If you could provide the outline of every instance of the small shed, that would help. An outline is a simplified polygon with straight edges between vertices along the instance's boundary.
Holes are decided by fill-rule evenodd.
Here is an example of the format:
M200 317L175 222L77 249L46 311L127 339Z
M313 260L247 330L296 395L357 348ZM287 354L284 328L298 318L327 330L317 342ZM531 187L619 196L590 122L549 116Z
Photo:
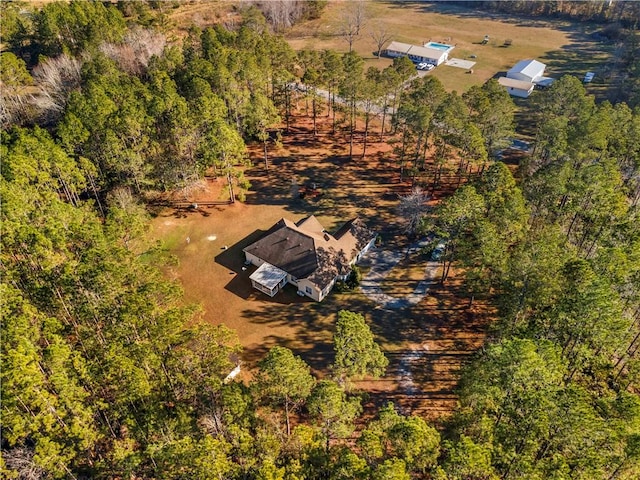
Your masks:
M498 78L498 83L507 89L507 91L510 95L519 97L523 98L527 98L532 93L534 89L534 83L509 78L505 77Z
M537 87L543 88L547 88L551 86L555 81L555 79L550 77L542 77L533 82Z
M507 73L507 78L527 82L534 83L543 77L546 65L536 60L529 59L527 60L522 60L512 67Z

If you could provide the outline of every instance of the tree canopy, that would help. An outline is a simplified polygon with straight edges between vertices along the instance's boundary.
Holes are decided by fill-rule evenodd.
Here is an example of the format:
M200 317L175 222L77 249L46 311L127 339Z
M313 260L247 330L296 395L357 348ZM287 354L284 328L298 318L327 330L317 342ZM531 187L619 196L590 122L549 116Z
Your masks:
M431 75L411 80L416 69L408 58L395 59L386 69L368 68L356 53L293 51L282 37L271 32L320 13L324 2L261 2L262 11L242 4L235 24L190 28L182 41L166 37L166 2L48 2L37 8L18 2L0 3L3 25L0 189L2 232L0 260L2 451L0 474L5 478L452 479L632 479L640 476L640 227L640 111L625 104L595 100L575 77L561 77L546 91L533 94L530 107L517 106L495 80L456 94ZM396 403L377 404L359 390L357 380L381 378L389 367L368 312L337 311L333 340L334 364L311 368L305 353L276 345L268 349L245 381L226 381L242 348L232 330L201 322L200 307L184 300L179 284L168 280L136 250L149 225L144 203L154 192L187 190L208 174L226 183L230 203L244 198L248 142L257 142L263 154L256 168L270 169L268 148L293 124L296 99L308 101L314 124L321 115L331 116L334 133L342 127L352 160L362 121L364 164L374 112L380 111L380 138L392 142L401 180L414 193L398 200L410 235L431 234L444 245L441 282L448 282L452 268L460 273L462 295L485 302L497 312L486 343L461 371L458 407L451 417L433 425ZM515 133L517 109L529 108L534 148L517 167L497 160L496 152L509 144ZM343 34L352 47L365 23L365 4L350 3ZM619 2L591 2L575 11L591 8L629 23L638 7ZM427 210L425 204L453 164L452 192ZM501 8L563 10L568 2L513 2ZM635 47L629 43L627 64L633 70Z

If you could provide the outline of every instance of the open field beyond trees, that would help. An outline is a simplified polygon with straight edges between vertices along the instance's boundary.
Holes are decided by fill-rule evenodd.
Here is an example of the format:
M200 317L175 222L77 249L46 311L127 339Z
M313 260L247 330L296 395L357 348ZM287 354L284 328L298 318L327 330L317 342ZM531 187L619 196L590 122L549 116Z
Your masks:
M472 86L481 84L512 67L517 61L528 58L535 58L547 64L547 74L553 78L568 74L582 77L586 71L599 72L600 79L589 86L591 93L598 93L605 87L601 82L603 71L614 47L593 40L589 35L602 27L595 24L520 17L474 10L451 4L444 5L426 2L371 1L365 2L365 20L363 29L352 48L365 59L367 66L385 67L391 63L391 59L375 57L376 45L370 33L383 29L390 33L393 40L414 44L430 41L444 42L456 46L449 57L468 59L472 55L477 55L472 75L464 69L442 65L430 73L441 80L447 90L462 93ZM283 34L295 50L306 49L348 51L348 44L339 33L350 3L343 1L329 1L320 19L299 23ZM213 8L212 1L181 5L171 15L178 26L192 22L202 26L233 20L232 2L213 2L219 7L226 5L228 10ZM489 35L491 41L486 45L481 44L484 35ZM508 48L504 44L506 40L513 40Z
M640 478L640 83L636 29L640 6L633 2L421 2L277 0L89 2L41 2L2 2L0 221L2 225L0 375L2 414L0 478L218 480L275 479L429 480L554 478L628 480ZM464 68L416 66L406 57L390 63L372 53L376 30L388 41L452 43ZM555 83L515 102L495 78L524 56L544 61ZM251 287L257 256L305 282L282 286L283 272L260 267L259 291ZM310 216L314 241L279 228L279 219L297 222ZM330 293L328 287L355 256L361 265ZM269 230L271 240L260 242L248 263L242 251ZM560 16L585 19L585 23L557 21ZM595 73L592 84L581 80L587 70Z
M348 136L329 134L329 121L314 139L310 119L300 110L291 133L283 137L283 147L271 154L271 169L266 173L258 146L250 148L253 167L245 172L252 185L245 204L202 206L198 210L170 209L162 211L153 222L153 239L161 239L165 250L178 258L178 265L166 268L169 275L182 283L188 301L202 304L204 320L234 328L245 349L244 360L250 368L274 345L284 345L303 357L321 377L332 361L331 343L336 313L343 308L365 314L391 362L386 378L360 385L368 391L385 393L372 399L377 402L392 398L403 405L440 418L454 408L457 372L467 358L482 345L490 315L481 303L472 310L466 309L467 299L462 297L460 280L454 277L443 287L437 287L420 304L408 311L385 311L358 292L332 295L320 304L298 297L291 285L272 299L252 289L248 277L253 269L244 270L242 249L283 216L295 221L314 213L328 230L335 230L346 220L358 214L383 235L383 248L403 248L405 240L396 223L398 196L409 192L410 184L400 182L389 144L373 143L365 159L348 160ZM391 59L375 57L371 31L385 27L397 41L417 44L431 40L457 45L451 56L464 59L477 55L472 75L461 69L442 65L431 73L442 81L446 89L462 92L505 71L522 58L536 58L549 64L549 75L581 74L583 70L597 70L597 64L609 55L601 46L588 40L589 26L564 22L538 21L479 13L452 6L405 2L366 2L366 24L354 47L367 64L385 68ZM338 32L348 2L329 2L321 18L296 25L285 36L294 49L333 49L346 52L348 45ZM424 271L424 254L399 263L382 284L383 291L400 296L411 293ZM178 7L170 14L178 26L192 21L201 26L221 22L234 22L233 4L227 4L227 14L211 8L210 2L195 2ZM210 179L203 191L190 197L189 201L215 201L227 198L223 180ZM318 185L322 195L309 199L293 199L292 184L306 185L312 182ZM480 44L484 34L492 38L486 46ZM510 47L503 46L506 39L514 40ZM435 197L445 195L446 191L437 191Z

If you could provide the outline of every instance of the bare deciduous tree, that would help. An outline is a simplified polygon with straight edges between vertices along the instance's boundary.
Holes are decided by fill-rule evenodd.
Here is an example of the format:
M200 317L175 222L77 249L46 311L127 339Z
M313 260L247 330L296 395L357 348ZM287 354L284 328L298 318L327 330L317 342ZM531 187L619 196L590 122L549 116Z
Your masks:
M7 128L13 125L20 125L26 123L31 119L33 111L31 107L32 96L11 88L6 88L3 84L0 90L0 127Z
M80 87L81 79L81 72L82 62L77 58L63 54L55 58L48 59L36 66L33 71L33 76L39 88L39 92L35 98L35 104L43 116L49 120L59 115L64 111L70 92Z
M410 239L417 233L428 208L429 195L419 187L414 187L410 194L400 197L400 203L398 208L398 212L404 223L403 231Z
M265 2L261 2L260 7L267 19L274 29L276 31L281 31L292 26L304 16L304 2L297 0L272 0Z
M120 68L130 74L139 75L145 72L150 60L154 56L160 56L163 52L166 45L166 37L161 33L138 27L130 30L125 36L122 44L103 43L99 49L110 58L117 62Z
M361 0L357 0L348 2L343 22L340 28L340 35L349 43L349 52L352 52L353 45L359 36L362 29L365 23L366 16L365 9L365 2Z
M378 59L380 59L382 49L386 43L390 41L393 38L391 33L386 26L382 23L378 23L374 25L370 33L371 38L373 39L376 45Z

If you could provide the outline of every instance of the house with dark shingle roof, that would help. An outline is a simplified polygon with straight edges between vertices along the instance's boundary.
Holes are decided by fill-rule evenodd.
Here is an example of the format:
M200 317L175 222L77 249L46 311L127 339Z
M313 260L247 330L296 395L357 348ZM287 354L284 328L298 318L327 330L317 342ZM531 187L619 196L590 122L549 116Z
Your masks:
M243 249L247 261L259 268L250 277L253 287L273 297L288 283L297 286L299 294L321 301L325 298L337 280L345 280L351 271L351 266L358 261L375 243L375 235L358 217L349 221L333 234L328 233L314 216L309 216L295 223L283 218L274 225L257 241Z

